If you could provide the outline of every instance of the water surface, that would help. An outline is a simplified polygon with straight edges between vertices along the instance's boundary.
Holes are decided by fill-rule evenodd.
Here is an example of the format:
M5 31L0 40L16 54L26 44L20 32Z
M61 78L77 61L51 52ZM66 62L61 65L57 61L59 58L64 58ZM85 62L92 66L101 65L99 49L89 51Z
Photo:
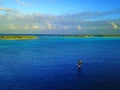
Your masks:
M39 36L39 39L33 40L0 40L0 90L119 90L120 88L120 39L118 38L68 38L61 36ZM76 64L79 59L83 60L83 65L81 69L76 68Z

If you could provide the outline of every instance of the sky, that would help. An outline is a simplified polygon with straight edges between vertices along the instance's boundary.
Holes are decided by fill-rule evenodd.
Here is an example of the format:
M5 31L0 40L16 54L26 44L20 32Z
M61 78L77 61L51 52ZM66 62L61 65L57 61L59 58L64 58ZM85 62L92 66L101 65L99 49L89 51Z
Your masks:
M120 0L0 0L0 34L120 34Z

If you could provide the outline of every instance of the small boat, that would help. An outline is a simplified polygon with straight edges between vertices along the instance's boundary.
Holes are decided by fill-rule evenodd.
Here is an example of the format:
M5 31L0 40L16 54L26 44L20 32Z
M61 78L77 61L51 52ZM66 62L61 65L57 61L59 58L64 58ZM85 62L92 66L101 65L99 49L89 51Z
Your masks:
M81 67L83 62L80 60L79 60L77 64L76 64L79 69Z

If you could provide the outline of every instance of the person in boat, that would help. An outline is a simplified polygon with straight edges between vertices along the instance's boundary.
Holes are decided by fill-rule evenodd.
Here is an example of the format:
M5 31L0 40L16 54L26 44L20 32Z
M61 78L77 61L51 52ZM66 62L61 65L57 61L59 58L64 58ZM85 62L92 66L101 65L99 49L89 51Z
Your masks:
M77 64L77 67L81 67L82 63L83 63L80 59Z

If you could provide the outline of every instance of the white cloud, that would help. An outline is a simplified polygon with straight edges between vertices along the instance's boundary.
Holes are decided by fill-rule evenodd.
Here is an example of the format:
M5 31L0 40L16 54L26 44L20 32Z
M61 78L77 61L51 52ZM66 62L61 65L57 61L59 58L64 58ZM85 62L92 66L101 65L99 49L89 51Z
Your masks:
M26 6L31 5L29 3L24 1L25 0L16 0L17 3L23 5L24 6Z
M64 30L67 30L69 28L66 26L64 26Z
M14 10L10 8L8 8L0 7L0 11L10 12Z
M77 27L77 30L82 30L82 28L79 24Z
M19 26L18 25L10 24L9 26L11 30L18 30Z
M40 28L40 26L38 25L32 25L32 29L35 30L39 30Z
M50 23L46 22L47 28L47 29L51 30L52 29L52 25Z
M24 27L25 30L29 30L30 29L30 25L29 24L25 24Z
M113 22L111 22L111 24L113 28L114 30L115 28L115 30L119 28L118 25Z

